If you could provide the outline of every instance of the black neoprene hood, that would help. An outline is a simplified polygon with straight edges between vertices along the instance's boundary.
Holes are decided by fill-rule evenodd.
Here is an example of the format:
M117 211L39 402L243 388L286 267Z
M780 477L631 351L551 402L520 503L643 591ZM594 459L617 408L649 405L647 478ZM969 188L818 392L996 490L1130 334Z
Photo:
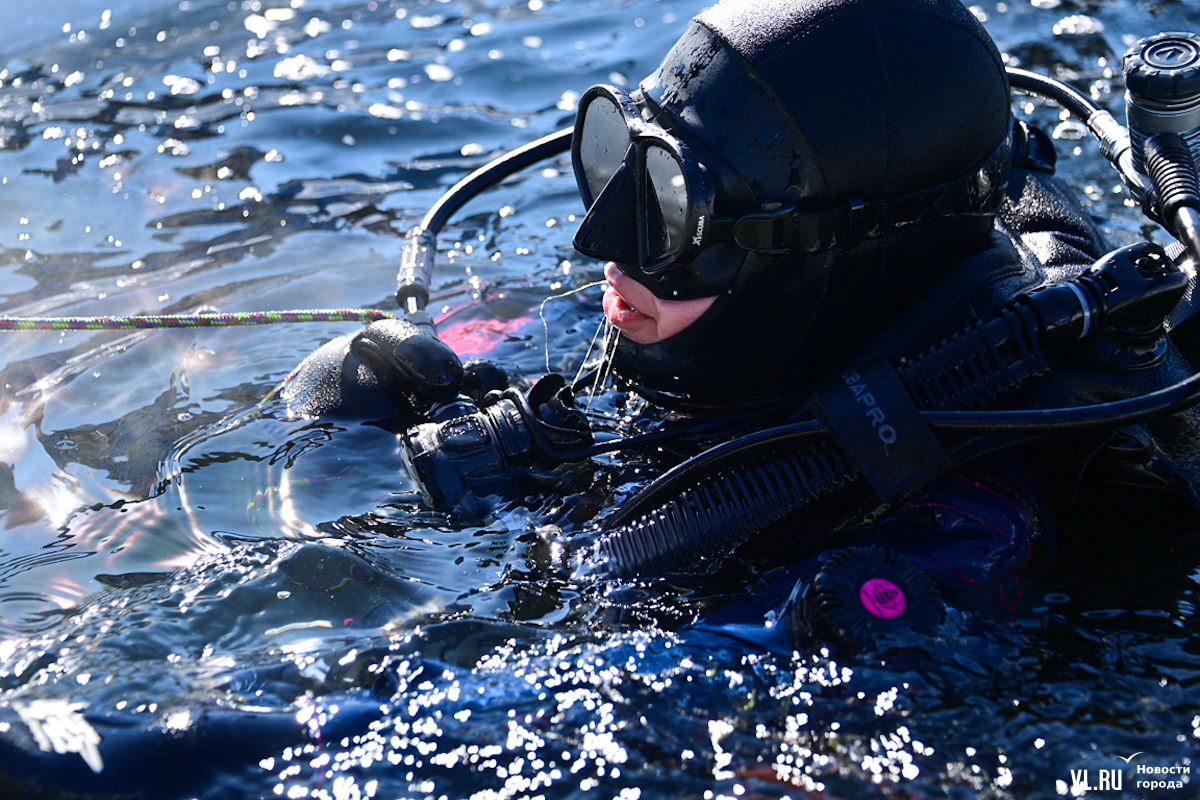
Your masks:
M761 208L856 203L923 191L971 175L1007 140L1011 125L1008 82L999 52L976 18L957 0L726 0L698 15L641 89L671 123L719 154L750 186ZM789 391L817 380L959 261L986 246L991 214L979 214L922 225L830 251L774 259L746 253L726 289L705 315L680 335L644 347L617 336L610 351L617 375L649 394L667 393L704 404L726 405Z
M1009 120L1007 80L1002 59L983 27L958 0L727 0L700 14L643 87L654 100L738 169L763 200L781 199L789 189L806 199L871 198L908 193L959 178L978 165L1007 131Z

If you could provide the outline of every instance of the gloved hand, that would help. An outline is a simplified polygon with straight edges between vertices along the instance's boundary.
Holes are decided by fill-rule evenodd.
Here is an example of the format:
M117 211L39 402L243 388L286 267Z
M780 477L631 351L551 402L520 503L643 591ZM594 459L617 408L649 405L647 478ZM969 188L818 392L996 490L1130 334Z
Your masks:
M485 362L474 362L466 368L447 345L406 320L392 319L374 322L359 332L333 340L317 350L301 364L282 392L292 414L310 417L386 420L386 427L397 431L434 416L444 418L471 411L467 396L507 387L507 378L501 369Z
M454 401L462 391L463 367L460 359L447 345L404 320L391 319L374 322L361 331L351 342L351 353L365 361L400 413L410 412L418 416L425 416L437 405Z

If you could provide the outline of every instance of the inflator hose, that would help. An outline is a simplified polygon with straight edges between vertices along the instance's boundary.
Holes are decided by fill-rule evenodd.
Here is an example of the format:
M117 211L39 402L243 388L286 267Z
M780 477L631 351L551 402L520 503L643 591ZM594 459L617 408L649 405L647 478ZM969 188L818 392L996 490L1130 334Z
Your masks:
M1020 91L1053 100L1076 117L1086 122L1092 116L1104 110L1088 97L1072 87L1060 81L1029 71L1014 67L1007 67L1006 71L1011 87Z
M426 213L419 224L407 233L397 276L398 286L396 294L398 304L409 314L423 312L429 300L428 288L431 283L436 251L436 238L452 215L475 196L512 174L547 158L566 151L570 146L573 128L567 128L548 135L507 153L470 173L443 194Z

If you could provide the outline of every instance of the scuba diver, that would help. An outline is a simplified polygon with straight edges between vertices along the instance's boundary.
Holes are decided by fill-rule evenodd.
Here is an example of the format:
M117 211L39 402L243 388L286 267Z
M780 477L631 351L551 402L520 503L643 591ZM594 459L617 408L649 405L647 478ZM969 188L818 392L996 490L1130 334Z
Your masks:
M791 627L796 637L858 646L933 632L948 606L1017 606L1026 581L1053 559L1059 542L1084 532L1096 543L1105 532L1194 530L1200 519L1200 417L1178 397L1199 355L1182 252L1142 242L1113 250L1055 171L1054 144L1045 133L1013 117L1005 62L983 27L958 0L725 0L696 17L657 70L632 91L599 84L583 93L569 142L585 214L573 241L580 253L605 262L603 312L609 324L600 371L666 413L656 432L597 443L566 379L553 374L518 392L494 364L461 364L417 303L403 320L385 320L323 346L301 365L283 393L292 414L370 420L401 436L408 464L438 506L479 514L489 494L513 498L551 489L567 466L605 451L665 448L679 459L602 520L578 551L610 575L682 576L712 573L733 551L786 568ZM1174 140L1134 133L1135 182L1150 213L1186 239L1199 198L1183 178L1156 193L1145 177L1179 162ZM1126 61L1130 92L1200 94L1200 57L1162 79L1162 66L1144 52ZM417 230L405 255L432 267L433 233ZM1088 122L1112 140L1125 131L1104 111ZM1158 119L1146 99L1142 119Z
M656 71L631 91L600 84L582 94L573 128L515 151L460 182L406 238L398 299L405 313L325 344L300 365L281 395L292 415L369 422L399 438L407 465L436 507L464 515L487 514L492 496L510 500L565 491L574 466L611 451L630 456L620 482L645 485L597 512L578 503L597 520L565 541L578 574L754 585L692 625L773 647L837 647L868 652L923 646L970 613L1017 610L1031 580L1052 562L1109 545L1131 558L1200 527L1200 417L1190 405L1200 394L1200 340L1192 275L1200 241L1200 192L1191 145L1200 151L1200 36L1167 33L1135 44L1125 62L1130 131L1070 87L1010 70L976 18L957 0L725 0L696 17ZM77 791L179 795L285 753L301 761L298 743L360 739L411 677L438 681L418 660L445 661L435 648L361 652L356 639L343 660L254 664L227 674L232 693L264 699L265 714L193 700L182 724L146 723L123 703L85 719L61 685L53 703L0 709L0 765L5 775ZM466 194L568 147L586 213L574 238L578 251L604 263L606 338L596 376L547 375L523 391L489 362L460 363L424 310L437 230ZM393 579L352 553L312 542L290 553L273 572L206 607L234 643L378 629L437 593ZM1136 243L1113 249L1055 171L1054 142L1010 112L1013 88L1046 94L1085 120L1135 199L1184 246ZM641 399L652 422L625 436L604 438L573 398L605 375ZM72 748L49 752L49 721ZM415 672L401 672L384 659L411 654ZM158 660L168 679L179 670L169 656ZM469 617L458 635L472 642ZM504 707L490 692L478 702Z

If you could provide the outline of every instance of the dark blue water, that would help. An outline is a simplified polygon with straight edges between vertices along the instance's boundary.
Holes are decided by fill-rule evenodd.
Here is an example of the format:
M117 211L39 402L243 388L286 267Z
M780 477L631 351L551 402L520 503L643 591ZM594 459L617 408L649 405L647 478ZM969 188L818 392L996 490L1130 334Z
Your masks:
M952 620L932 650L886 661L793 650L785 637L728 624L690 624L754 588L699 590L653 584L599 587L572 579L561 543L631 486L603 466L591 487L562 499L503 507L483 524L428 510L400 465L392 439L373 427L287 419L263 398L302 357L352 323L212 330L3 334L0 365L0 733L30 742L40 729L61 786L158 797L1049 798L1072 795L1073 772L1119 770L1123 787L1091 797L1195 798L1195 787L1136 788L1137 767L1188 769L1200 738L1200 631L1195 617L1199 556L1187 537L1165 540L1133 527L1125 540L1084 546L1036 586L1016 612ZM0 312L12 315L81 315L391 306L401 238L448 185L496 154L569 124L577 95L596 81L627 85L649 73L703 2L606 1L286 3L130 0L107 5L6 0L0 7L7 34L0 43ZM537 308L544 298L598 281L601 269L569 247L580 206L568 164L561 159L524 173L469 204L442 235L433 301L444 337L463 355L496 359L521 379L580 368L600 318L595 287ZM1184 2L1021 1L973 7L1014 64L1055 74L1120 110L1119 57L1134 39L1159 31L1200 29L1200 10ZM1061 170L1117 239L1154 235L1082 128L1041 102L1018 98L1016 107L1058 138ZM633 411L611 394L592 401L593 413L618 428Z

